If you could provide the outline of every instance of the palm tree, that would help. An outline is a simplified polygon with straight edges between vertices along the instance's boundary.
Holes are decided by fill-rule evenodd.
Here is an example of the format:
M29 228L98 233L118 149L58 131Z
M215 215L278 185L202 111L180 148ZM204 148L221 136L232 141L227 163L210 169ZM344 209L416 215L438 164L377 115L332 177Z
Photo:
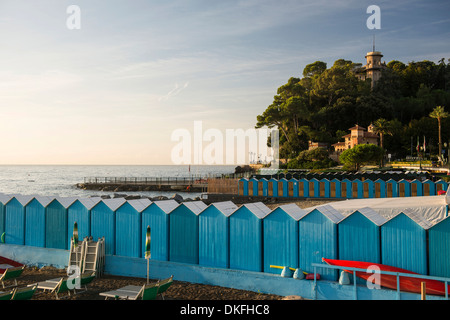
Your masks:
M433 110L429 115L429 116L438 120L438 127L439 147L439 158L442 163L442 150L441 131L441 120L450 116L450 114L445 111L443 106L436 106Z
M392 135L392 129L391 125L389 121L383 118L380 118L373 123L373 131L374 133L379 135L380 137L380 147L384 149L383 142L383 138L385 134ZM384 163L384 150L383 152L383 156L381 160L381 167L383 167Z

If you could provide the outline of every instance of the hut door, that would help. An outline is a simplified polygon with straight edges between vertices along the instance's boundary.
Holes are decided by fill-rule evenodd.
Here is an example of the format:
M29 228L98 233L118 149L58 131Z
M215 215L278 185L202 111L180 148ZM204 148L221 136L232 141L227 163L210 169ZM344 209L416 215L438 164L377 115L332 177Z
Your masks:
M387 187L386 190L387 188L386 194L387 192L386 197L392 197L393 191L392 183L387 183Z
M325 197L325 182L320 182L319 185L319 191L320 191L319 193L320 197Z
M284 183L283 183L279 181L278 184L278 196L281 197L283 196L283 189Z
M335 198L336 196L336 182L331 182L330 185L330 197Z
M314 197L315 195L314 186L314 182L309 182L309 197Z
M268 196L273 196L273 181L269 181L268 184Z
M411 186L411 196L417 196L417 185L416 183L412 183Z
M429 196L430 194L430 185L428 183L424 183L423 186L423 195L425 196Z
M405 185L404 183L400 183L399 186L399 197L404 197L405 195Z
M239 195L243 195L244 194L244 190L242 189L244 189L244 185L243 181L239 181Z
M299 182L298 187L298 194L299 192L298 196L300 197L304 197L304 182Z
M441 183L437 183L439 184L436 184L436 193L437 195L439 191L443 190L443 185Z
M376 198L380 198L381 196L381 184L379 183L375 183L375 196Z
M248 185L249 187L248 194L249 196L253 196L253 181L249 181Z
M341 183L341 196L342 198L346 198L347 196L347 183Z
M352 197L354 198L358 198L358 184L356 183L352 183Z
M256 195L260 196L263 196L263 187L264 185L262 181L259 181L258 184L258 194Z
M294 190L293 186L294 188L294 183L292 182L288 182L288 195L289 197L293 197L294 195L293 188Z
M365 198L369 198L369 183L363 183L363 197Z

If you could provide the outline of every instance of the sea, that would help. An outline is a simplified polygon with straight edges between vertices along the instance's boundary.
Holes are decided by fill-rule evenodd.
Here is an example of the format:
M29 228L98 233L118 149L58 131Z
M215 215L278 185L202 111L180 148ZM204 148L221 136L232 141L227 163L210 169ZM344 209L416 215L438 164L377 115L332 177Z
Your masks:
M208 177L234 173L236 166L183 165L179 166L175 165L0 165L0 193L12 195L13 194L70 197L79 197L108 196L112 197L117 196L117 193L91 190L83 190L75 186L79 183L83 183L85 178L101 177L156 177L160 178L165 177ZM142 191L128 192L120 192L121 195L139 195L147 197L165 196L169 198L174 196L175 192ZM190 192L176 192L184 198L189 198L193 199L200 196L200 193Z

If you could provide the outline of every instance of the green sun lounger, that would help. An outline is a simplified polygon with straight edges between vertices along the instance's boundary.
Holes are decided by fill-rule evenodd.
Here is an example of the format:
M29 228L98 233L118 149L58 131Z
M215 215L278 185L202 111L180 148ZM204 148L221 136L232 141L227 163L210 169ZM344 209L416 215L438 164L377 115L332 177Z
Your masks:
M158 283L154 283L150 284L141 286L129 285L125 287L120 288L116 290L100 293L100 296L104 296L106 301L109 297L110 298L117 300L121 299L126 300L155 300L157 297L159 287Z
M13 291L13 296L12 294L11 300L30 300L36 291L37 285L33 285L35 286L29 287L15 288Z
M19 267L7 268L4 272L0 277L0 280L2 284L2 287L5 288L5 284L4 281L13 279L15 283L14 284L16 287L17 285L17 278L23 273L25 266L23 266Z
M172 276L166 279L159 281L158 284L159 284L158 293L164 301L164 295L163 295L168 288L173 284L173 274Z

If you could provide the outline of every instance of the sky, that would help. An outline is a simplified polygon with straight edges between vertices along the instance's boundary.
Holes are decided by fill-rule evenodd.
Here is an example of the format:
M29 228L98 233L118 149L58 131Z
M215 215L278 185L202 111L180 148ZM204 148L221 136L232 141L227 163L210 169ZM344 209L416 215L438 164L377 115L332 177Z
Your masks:
M225 134L226 130L253 130L258 116L271 104L278 88L291 77L301 77L304 66L317 61L326 62L329 68L339 58L364 63L364 55L372 49L372 39L375 34L376 50L383 53L383 61L399 60L405 63L424 60L437 61L450 58L450 2L431 0L366 1L356 0L325 1L277 0L176 0L170 1L130 0L0 0L0 135L3 139L0 164L124 164L133 165L176 164L172 150L190 138L192 149L197 143L201 154L208 144L200 134L200 142L194 139L194 123L201 124L202 134L209 129ZM366 23L371 14L366 11L371 4L380 7L380 29L369 29ZM173 133L181 130L189 134L186 138L174 140ZM80 11L68 10L74 4Z

